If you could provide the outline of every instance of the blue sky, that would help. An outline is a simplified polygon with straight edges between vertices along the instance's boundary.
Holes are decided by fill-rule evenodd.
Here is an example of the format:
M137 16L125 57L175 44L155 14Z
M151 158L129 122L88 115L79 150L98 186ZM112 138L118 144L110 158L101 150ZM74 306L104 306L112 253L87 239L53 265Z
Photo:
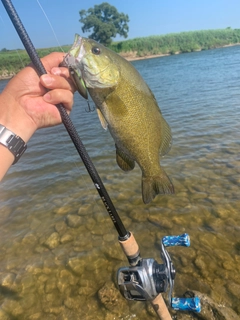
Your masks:
M128 38L142 37L152 35L157 35L184 31L214 29L230 27L235 28L240 28L240 0L138 0L104 0L116 7L118 11L128 14L130 19ZM87 9L105 1L103 0L38 0L44 9L52 25L58 40L61 45L74 43L73 42L75 32L87 37L81 30L81 25L79 21L79 11L82 9ZM40 48L58 46L58 43L43 13L38 4L37 0L11 0L16 9L32 41L36 48ZM14 49L23 47L9 19L0 0L0 48ZM115 40L123 39L122 37Z

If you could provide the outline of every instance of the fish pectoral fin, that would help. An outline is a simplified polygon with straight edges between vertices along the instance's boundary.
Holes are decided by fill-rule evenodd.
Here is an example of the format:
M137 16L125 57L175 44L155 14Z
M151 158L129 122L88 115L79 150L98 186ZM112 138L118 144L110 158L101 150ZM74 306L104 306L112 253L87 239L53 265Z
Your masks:
M118 94L115 93L117 92L111 92L106 98L105 102L109 109L112 105L113 106L111 112L113 112L115 118L121 119L128 114L128 108L126 104Z
M116 160L119 167L124 171L130 171L134 169L135 165L135 161L131 159L130 158L130 157L116 146Z
M99 108L96 108L99 119L102 126L104 130L107 130L108 126L108 124L102 113Z
M172 144L172 137L171 130L168 124L165 120L166 119L162 118L162 142L160 148L160 156L164 156L165 155L170 151Z
M171 181L163 169L161 168L160 174L156 176L143 177L142 180L142 195L143 201L145 204L149 203L154 199L157 194L174 194L174 187Z

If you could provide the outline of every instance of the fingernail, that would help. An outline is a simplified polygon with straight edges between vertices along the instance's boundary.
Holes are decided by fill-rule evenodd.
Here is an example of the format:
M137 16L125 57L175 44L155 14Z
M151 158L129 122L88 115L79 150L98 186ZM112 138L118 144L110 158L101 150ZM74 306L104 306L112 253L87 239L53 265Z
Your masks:
M61 75L61 69L56 67L55 67L51 69L51 73L55 75Z
M42 75L42 79L45 84L47 85L51 85L53 82L53 78L50 76L46 74L47 75Z
M44 100L49 101L51 101L51 97L50 93L47 93L43 96Z

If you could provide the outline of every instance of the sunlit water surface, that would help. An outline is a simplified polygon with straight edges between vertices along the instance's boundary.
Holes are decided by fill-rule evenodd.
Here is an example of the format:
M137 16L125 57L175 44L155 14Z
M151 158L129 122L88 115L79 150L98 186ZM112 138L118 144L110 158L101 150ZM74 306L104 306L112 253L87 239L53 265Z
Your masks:
M177 273L175 284L175 295L181 295L188 289L198 290L212 297L217 303L231 307L240 315L239 299L240 291L240 91L240 46L232 47L133 62L154 93L164 116L172 128L173 144L171 151L160 161L175 185L176 194L172 196L158 196L150 205L143 205L141 197L141 172L138 167L126 175L116 165L114 144L111 136L102 129L95 113L85 113L86 103L80 96L75 95L75 107L71 117L127 229L133 232L139 244L143 257L152 257L160 261L160 239L165 235L189 233L191 240L191 248L170 248ZM147 319L151 317L148 305L140 302L127 302L110 287L116 280L117 269L128 264L118 244L116 231L88 175L63 126L38 131L28 145L28 149L18 164L12 167L0 186L0 319L16 319ZM99 292L106 282L108 303L104 304ZM7 81L0 81L0 90L6 85Z

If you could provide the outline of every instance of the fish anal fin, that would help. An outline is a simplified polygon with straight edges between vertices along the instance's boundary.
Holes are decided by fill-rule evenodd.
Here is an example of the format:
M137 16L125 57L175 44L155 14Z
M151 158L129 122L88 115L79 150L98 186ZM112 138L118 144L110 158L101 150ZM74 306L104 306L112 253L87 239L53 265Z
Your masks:
M124 171L130 171L134 169L135 165L135 161L131 159L130 158L130 157L116 146L116 160L119 167Z
M107 130L108 126L108 124L99 108L96 108L99 119L102 126L104 130Z
M166 119L162 118L162 142L160 148L160 156L164 156L165 155L170 151L172 143L172 137L171 130L168 124L165 120Z
M145 204L149 203L154 199L156 195L161 194L174 194L174 187L171 181L163 169L161 167L161 171L159 175L146 177L143 176L142 181L142 195L143 201Z

